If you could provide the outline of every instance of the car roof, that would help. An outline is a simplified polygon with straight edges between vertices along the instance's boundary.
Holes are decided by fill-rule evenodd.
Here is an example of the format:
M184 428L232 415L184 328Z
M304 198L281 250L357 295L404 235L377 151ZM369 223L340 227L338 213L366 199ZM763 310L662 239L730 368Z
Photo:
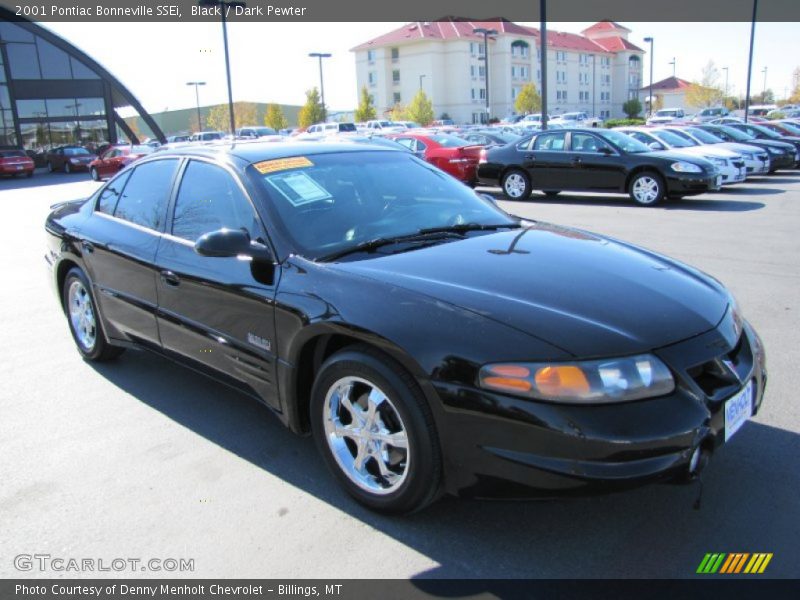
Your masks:
M358 144L343 142L298 141L284 143L252 141L235 142L201 146L190 145L161 152L157 156L193 156L211 158L219 158L223 156L231 156L250 163L265 160L333 153L362 152L366 150L371 150L387 152L392 151L384 147L364 143Z

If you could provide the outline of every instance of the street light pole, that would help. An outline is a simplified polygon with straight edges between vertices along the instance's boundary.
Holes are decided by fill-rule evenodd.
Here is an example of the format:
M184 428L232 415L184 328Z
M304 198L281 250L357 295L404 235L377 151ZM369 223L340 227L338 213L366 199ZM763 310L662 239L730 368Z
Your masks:
M654 37L645 37L644 41L650 43L650 54L649 97L648 105L649 109L649 115L652 116L653 112L653 106L654 102L653 95L653 63L654 53L653 49L654 45Z
M483 58L485 65L485 100L486 120L488 125L490 110L489 85L490 78L489 69L488 44L488 36L497 34L498 32L494 29L478 28L474 28L472 33L483 35L484 56Z
M319 64L320 86L320 90L322 109L322 119L324 123L326 120L326 112L324 92L323 72L322 63L322 58L327 58L333 55L329 53L309 53L308 56L311 57L318 58Z
M206 85L206 82L202 81L190 81L185 84L191 86L192 84L195 88L196 96L196 105L198 124L198 132L202 131L201 110L200 112L199 94L198 87Z
M593 66L592 75L592 117L593 119L597 117L596 110L595 93L596 63L596 55L591 53Z
M756 17L757 15L758 0L753 0L753 10L751 24L751 29L748 66L747 77L747 84L745 96L745 116L744 114L745 123L747 123L749 119L748 113L749 113L752 66Z
M548 105L547 101L548 95L547 64L548 60L547 39L547 29L546 6L547 0L540 0L540 41L542 98L541 103L542 107L541 122L542 131L547 129L548 111Z
M762 103L765 103L766 83L767 79L767 71L768 67L766 65L762 71L764 75L764 80L762 92Z
M673 77L675 77L676 69L676 59L674 56L673 59L671 62L667 63L673 66Z
M235 126L234 109L231 78L227 30L227 13L230 8L246 7L246 3L239 1L217 0L198 0L198 6L205 7L218 6L220 10L223 34L224 50L228 94L228 98L230 122L231 135L235 135Z

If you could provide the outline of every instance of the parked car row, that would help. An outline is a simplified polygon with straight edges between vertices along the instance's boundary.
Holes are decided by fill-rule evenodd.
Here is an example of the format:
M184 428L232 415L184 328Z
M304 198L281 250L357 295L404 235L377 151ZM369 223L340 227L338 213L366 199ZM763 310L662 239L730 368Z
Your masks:
M479 185L500 186L505 196L513 200L526 200L536 188L551 197L564 190L627 193L634 202L640 205L654 205L666 199L676 200L720 189L724 185L741 182L751 175L771 173L780 168L792 168L800 163L800 154L790 136L784 136L781 141L770 139L768 145L753 136L729 142L712 134L713 126L699 125L695 127L596 129L572 129L545 131L501 147L482 150L477 171Z

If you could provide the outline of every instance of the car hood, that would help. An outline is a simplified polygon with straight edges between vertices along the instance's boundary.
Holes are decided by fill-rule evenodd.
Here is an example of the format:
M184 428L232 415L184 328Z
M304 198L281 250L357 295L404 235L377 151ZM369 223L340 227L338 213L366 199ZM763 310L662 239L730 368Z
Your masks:
M655 150L643 155L648 156L654 156L665 159L675 161L687 161L707 166L709 163L703 157L701 153L684 152L685 149L671 149L667 150Z
M336 264L331 267L410 290L468 310L536 337L579 357L591 357L635 354L683 340L714 328L721 320L727 308L729 295L725 289L713 279L687 266L621 242L554 225L538 223L526 228L490 234L366 260ZM388 316L392 308L384 306Z
M738 156L735 152L723 148L719 148L713 145L703 145L699 146L695 146L684 148L674 148L673 150L699 156L712 156L720 158L731 159Z

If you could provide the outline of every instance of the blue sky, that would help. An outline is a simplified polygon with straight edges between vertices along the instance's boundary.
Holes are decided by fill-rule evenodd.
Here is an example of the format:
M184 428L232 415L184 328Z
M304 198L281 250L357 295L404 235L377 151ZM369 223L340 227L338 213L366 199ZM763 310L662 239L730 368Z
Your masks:
M128 86L150 112L194 107L194 91L184 82L199 79L209 84L201 89L201 104L221 103L227 100L221 30L219 23L42 23L47 27L90 54ZM325 92L327 105L335 110L353 109L357 102L354 55L348 49L400 25L396 23L234 23L229 25L234 100L303 104L305 90L318 84L317 62L306 56L310 52L331 52L333 57L325 61ZM621 22L632 30L629 40L646 48L643 38L651 35L655 38L654 75L655 81L672 75L673 56L677 63L676 75L687 80L699 80L703 66L712 59L718 68L729 67L729 88L731 93L742 94L745 88L750 23L633 23ZM767 85L780 99L790 86L793 68L800 66L800 23L761 23L757 25L752 89L755 94L763 88L763 67L767 67ZM552 23L552 29L578 32L593 23ZM645 57L645 83L649 76L649 57Z

